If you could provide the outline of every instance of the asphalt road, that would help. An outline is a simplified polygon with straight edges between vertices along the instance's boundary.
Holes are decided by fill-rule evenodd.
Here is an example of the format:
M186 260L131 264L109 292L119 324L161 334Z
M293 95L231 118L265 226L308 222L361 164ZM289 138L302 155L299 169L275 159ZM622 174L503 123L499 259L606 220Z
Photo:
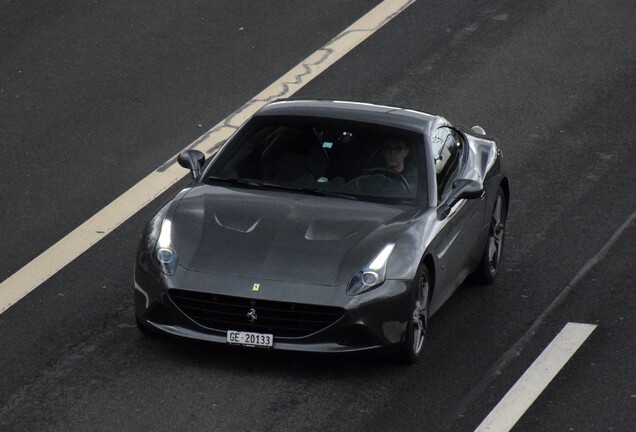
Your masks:
M327 356L242 350L140 335L134 325L132 279L135 246L144 223L181 182L0 316L0 431L227 430L467 431L475 429L568 321L599 326L516 425L517 431L632 431L636 422L636 316L635 305L636 220L636 153L634 149L636 84L636 9L631 1L418 1L300 91L296 96L370 101L440 113L459 125L481 125L501 143L512 188L505 255L498 281L490 287L465 284L433 318L426 353L419 364L408 368L381 356ZM6 279L371 9L378 1L231 1L147 2L4 1L0 3L0 280Z

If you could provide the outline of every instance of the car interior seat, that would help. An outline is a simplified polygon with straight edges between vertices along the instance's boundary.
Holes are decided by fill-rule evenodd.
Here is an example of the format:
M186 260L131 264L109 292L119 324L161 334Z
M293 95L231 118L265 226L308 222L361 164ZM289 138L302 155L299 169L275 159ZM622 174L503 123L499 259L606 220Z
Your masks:
M327 154L316 138L308 134L296 133L286 130L276 135L262 153L261 160L264 180L293 181L299 179L310 179L315 180L325 175L329 162Z

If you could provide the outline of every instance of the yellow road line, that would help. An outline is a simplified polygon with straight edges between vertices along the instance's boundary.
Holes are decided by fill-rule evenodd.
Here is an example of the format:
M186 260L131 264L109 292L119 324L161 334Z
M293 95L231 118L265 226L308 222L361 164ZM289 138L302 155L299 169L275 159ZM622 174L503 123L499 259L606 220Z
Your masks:
M185 171L174 162L177 158L173 158L160 168L153 172L62 239L0 284L0 313L5 311L123 223L186 175ZM385 0L378 5L320 49L312 54L196 141L190 146L209 154L222 142L230 136L239 126L259 109L272 100L291 96L408 7L416 0Z

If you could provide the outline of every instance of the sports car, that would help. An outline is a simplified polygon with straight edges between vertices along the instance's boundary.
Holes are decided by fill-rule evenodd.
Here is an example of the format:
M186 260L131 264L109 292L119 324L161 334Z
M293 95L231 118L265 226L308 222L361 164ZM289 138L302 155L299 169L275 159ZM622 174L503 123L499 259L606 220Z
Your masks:
M138 249L134 282L136 323L143 333L160 333L244 347L321 352L343 352L386 349L412 364L422 353L430 316L439 309L470 273L485 283L492 283L499 271L509 199L509 181L502 168L502 154L497 144L478 126L468 129L455 127L442 117L408 109L353 102L312 100L279 100L266 105L239 128L210 159L193 148L180 153L178 163L191 171L192 183L161 208L145 227Z

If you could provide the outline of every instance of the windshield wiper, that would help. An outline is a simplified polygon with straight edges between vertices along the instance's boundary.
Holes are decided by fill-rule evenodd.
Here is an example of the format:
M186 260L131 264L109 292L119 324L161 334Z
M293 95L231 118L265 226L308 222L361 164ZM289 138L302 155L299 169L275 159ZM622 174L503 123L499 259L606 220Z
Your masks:
M318 190L314 190L314 193L324 196L341 198L353 200L358 200L359 198L355 196L347 194L317 189Z
M213 182L221 182L236 185L245 186L253 188L260 188L262 184L255 182L240 178L228 178L224 177L208 176L206 180Z
M315 189L306 187L289 185L284 185L275 183L263 182L259 182L248 180L241 178L231 178L212 176L207 177L208 182L220 183L224 183L258 189L264 187L274 189L278 189L297 192L314 195L329 197L334 197L354 200L358 200L358 198L354 196L346 194L319 189Z
M358 200L358 198L354 196L346 194L342 194L337 192L328 191L321 189L315 189L306 187L289 185L284 185L272 183L264 183L266 182L260 184L265 187L280 189L298 192L314 195L329 197L334 197L347 199L354 200Z

